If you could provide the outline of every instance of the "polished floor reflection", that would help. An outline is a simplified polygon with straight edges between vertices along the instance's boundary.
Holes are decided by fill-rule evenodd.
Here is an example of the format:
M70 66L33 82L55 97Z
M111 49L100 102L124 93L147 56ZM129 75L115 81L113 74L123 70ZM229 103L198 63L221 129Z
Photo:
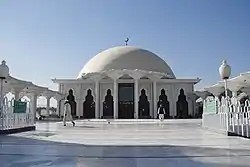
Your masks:
M112 122L109 124L106 122L98 122L78 121L75 128L70 123L67 127L63 127L61 123L38 123L38 131L17 134L6 136L0 136L0 167L98 167L178 167L229 167L245 167L250 166L250 140L236 137L230 137L203 130L200 126L200 120L167 120L161 124L153 120L137 122L133 121Z

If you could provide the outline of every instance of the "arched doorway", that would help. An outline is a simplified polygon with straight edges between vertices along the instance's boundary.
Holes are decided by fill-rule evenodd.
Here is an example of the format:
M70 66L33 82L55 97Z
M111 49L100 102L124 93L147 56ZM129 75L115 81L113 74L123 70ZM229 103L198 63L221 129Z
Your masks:
M141 94L139 98L139 118L150 118L149 111L149 104L148 97L147 97L145 89L142 89L141 92Z
M161 103L163 107L164 108L166 113L165 114L165 118L170 118L169 109L169 103L168 98L165 92L165 89L161 89L161 93L159 97L158 103L157 104L157 108L161 107L160 106Z
M180 119L184 118L188 118L188 102L187 102L185 94L183 89L180 89L180 93L178 97L178 101L176 102L177 106L177 118L182 118Z
M72 89L71 88L68 92L67 99L69 102L71 106L71 110L73 118L74 117L76 117L76 106L75 97Z
M119 83L118 86L118 102L119 100L118 107L118 118L123 119L133 119L134 117L134 84L132 83Z
M113 106L113 102L114 104L113 99L113 97L111 93L111 91L109 88L106 93L105 100L103 103L103 118L113 118L113 112L114 114Z
M83 118L87 118L90 119L95 118L95 104L91 89L88 89L87 92L87 96L86 94L85 100L83 104Z

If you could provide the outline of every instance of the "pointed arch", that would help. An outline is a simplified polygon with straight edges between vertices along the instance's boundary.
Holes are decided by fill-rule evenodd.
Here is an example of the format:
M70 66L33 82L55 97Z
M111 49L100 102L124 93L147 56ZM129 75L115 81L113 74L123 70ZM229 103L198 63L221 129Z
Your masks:
M104 102L103 103L103 118L113 118L114 111L113 104L114 103L111 89L107 89Z
M71 88L68 90L68 94L67 97L66 97L70 104L71 108L71 112L73 117L76 117L76 109L77 105L76 104L75 97L74 93L75 93L73 88Z
M161 103L163 107L164 108L166 113L165 114L165 118L169 118L170 117L169 106L168 96L166 95L166 91L163 87L160 92L160 96L158 98L157 108L161 107L160 106Z
M177 118L188 118L188 102L187 102L185 93L183 89L181 88L179 92L179 93L178 99L176 103L177 109L176 107L177 111Z
M87 89L87 94L86 92L85 100L83 104L83 118L87 118L90 119L95 118L95 103L94 98L92 94L92 89Z
M141 89L139 99L139 118L148 118L150 117L149 104L147 93L145 89L143 89L145 88Z

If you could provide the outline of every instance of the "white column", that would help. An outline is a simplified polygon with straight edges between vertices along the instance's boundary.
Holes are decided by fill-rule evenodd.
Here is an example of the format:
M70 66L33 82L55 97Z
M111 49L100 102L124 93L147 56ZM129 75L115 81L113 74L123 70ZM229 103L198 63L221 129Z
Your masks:
M153 81L153 113L152 117L155 118L157 118L157 94L156 85L156 81Z
M100 107L99 109L100 103L99 105L100 101L99 103L100 99L99 87L99 83L97 80L95 83L95 93L96 97L95 106L95 118L98 119L100 118L99 112L100 114Z
M63 112L64 108L65 99L62 99L60 103L60 115L58 116L62 117L63 116Z
M83 104L82 99L78 99L77 101L76 99L76 104L77 102L76 106L76 108L77 106L76 115L79 119L81 115L81 113L83 110Z
M60 104L61 100L59 99L55 99L57 100L57 104L56 115L60 116Z
M104 92L102 92L100 91L100 118L103 118L103 94ZM113 94L113 91L112 91L112 94ZM106 94L106 93L105 93Z
M194 112L195 114L193 107L193 99L191 98L189 99L187 99L188 105L188 115L194 116Z
M80 114L80 118L83 117L84 109L83 111L83 106L85 99L82 99L80 103L81 107Z
M62 105L62 100L64 97L60 95L56 95L55 98L57 102L56 116L57 115L60 117L62 110L61 103Z
M113 105L114 105L113 109L114 107L114 119L118 119L118 84L116 79L114 79L114 89L113 94L114 98L113 96L114 100L112 101L114 101Z
M176 117L177 115L177 110L176 101L177 103L179 93L178 90L177 90L175 85L171 85L171 91L170 91L171 93L169 98L170 110L170 116L172 117Z
M150 117L152 120L154 113L154 102L153 93L154 95L153 90L153 81L150 86L150 93L151 91L150 96L151 94L150 101Z
M133 83L135 83L134 87L135 85L134 96L134 103L135 101L134 108L134 118L137 119L138 119L139 113L138 108L139 110L138 104L139 100L138 91L138 79L133 80L136 81Z
M33 112L34 116L34 120L36 117L37 103L37 94L35 93L33 93L31 100L31 104L32 104L31 108L31 112Z
M46 112L47 116L49 116L50 106L50 102L51 96L47 96L46 99L46 103L47 101L46 106Z
M192 113L191 111L192 115L193 116L194 116L199 112L195 109L197 109L196 106L196 100L198 99L197 95L194 90L194 86L192 83L191 88L192 95L191 93L192 97L191 95L192 98L191 99L192 109ZM207 95L207 92L206 93Z
M176 98L176 92L172 90L172 93L170 95L169 100L168 98L169 104L170 108L169 106L170 109L169 113L171 117L175 117L177 115L176 102L177 101Z

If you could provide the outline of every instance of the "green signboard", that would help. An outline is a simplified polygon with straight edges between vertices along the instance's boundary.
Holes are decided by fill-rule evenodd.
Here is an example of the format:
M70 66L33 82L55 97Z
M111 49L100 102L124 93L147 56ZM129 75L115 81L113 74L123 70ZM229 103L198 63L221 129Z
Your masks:
M205 110L205 114L216 114L216 101L214 100L212 101L208 101L205 103L204 110L205 108L204 112Z
M14 113L26 113L27 103L25 102L15 100L14 103Z

